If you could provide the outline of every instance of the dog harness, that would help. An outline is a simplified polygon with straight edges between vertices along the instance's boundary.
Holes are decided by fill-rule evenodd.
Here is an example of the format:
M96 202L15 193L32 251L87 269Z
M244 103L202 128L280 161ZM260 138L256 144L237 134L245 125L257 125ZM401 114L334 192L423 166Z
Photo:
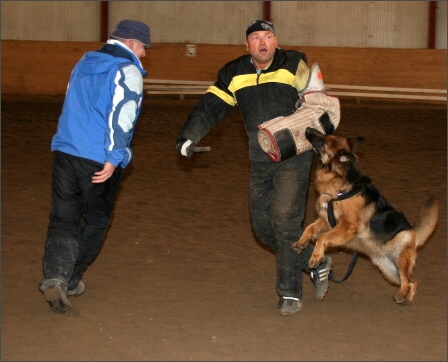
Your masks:
M337 198L335 199L331 199L327 204L327 213L328 221L330 225L332 228L336 226L336 222L334 214L333 206L333 202L335 201L339 201L347 199L361 192L363 188L363 187L359 186L347 192L343 192L336 194Z
M336 194L337 198L335 199L331 199L327 204L327 216L329 224L332 228L336 226L336 220L334 215L333 204L334 201L339 201L347 199L359 193L363 190L363 186L359 186L347 192L343 192ZM333 271L331 270L328 277L328 279L336 283L340 283L346 280L350 275L356 263L359 253L354 250L351 261L344 277L340 280L335 280L333 276Z

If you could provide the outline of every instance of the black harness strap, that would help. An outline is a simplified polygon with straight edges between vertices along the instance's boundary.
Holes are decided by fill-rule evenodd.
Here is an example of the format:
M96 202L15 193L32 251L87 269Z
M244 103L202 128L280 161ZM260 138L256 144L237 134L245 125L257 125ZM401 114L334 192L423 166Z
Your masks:
M362 187L352 189L351 191L345 193L339 194L337 199L331 200L327 203L327 215L329 224L332 228L336 226L336 220L334 215L333 206L333 201L340 201L351 197L362 191ZM333 270L330 271L329 276L329 280L330 280L336 283L340 283L346 280L351 274L353 270L357 260L359 253L355 250L352 255L352 259L346 272L343 278L339 280L335 280L333 276Z

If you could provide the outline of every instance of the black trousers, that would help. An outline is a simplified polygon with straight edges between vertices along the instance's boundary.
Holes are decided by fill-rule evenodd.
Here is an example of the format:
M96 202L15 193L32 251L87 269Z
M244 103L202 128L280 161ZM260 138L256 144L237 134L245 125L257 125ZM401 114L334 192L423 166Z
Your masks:
M281 162L251 162L249 193L250 211L252 228L254 233L260 241L274 251L276 256L276 269L277 277L276 288L279 295L300 298L302 294L302 270L309 271L308 262L314 247L310 244L300 255L291 248L292 243L298 240L302 234L302 225L305 215L310 170L314 154L310 151Z
M122 176L122 169L117 167L112 177L102 184L94 184L90 181L94 173L103 169L103 164L60 152L55 152L53 167L52 192L52 203L43 259L43 279L57 278L67 283L69 289L75 289L88 266L95 258L101 249L112 213L114 202Z

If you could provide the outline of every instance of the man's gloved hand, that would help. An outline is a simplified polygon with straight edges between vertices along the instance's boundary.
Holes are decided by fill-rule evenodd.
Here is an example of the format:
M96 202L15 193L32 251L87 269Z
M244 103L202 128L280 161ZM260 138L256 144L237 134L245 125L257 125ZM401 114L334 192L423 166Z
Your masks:
M188 158L190 158L192 155L194 151L195 145L192 140L188 139L179 139L176 145L176 149L179 154Z

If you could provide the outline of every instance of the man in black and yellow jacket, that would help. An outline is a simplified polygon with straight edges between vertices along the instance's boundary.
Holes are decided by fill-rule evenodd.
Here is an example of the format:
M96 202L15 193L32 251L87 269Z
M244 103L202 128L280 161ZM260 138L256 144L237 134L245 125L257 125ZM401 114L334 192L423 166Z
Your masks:
M245 125L249 141L249 157L251 161L249 198L252 229L259 240L273 250L276 254L277 276L276 290L280 297L278 306L282 315L289 315L299 312L301 308L302 286L302 270L310 272L316 285L316 299L322 299L327 291L331 260L328 256L316 271L308 270L308 261L313 249L311 245L299 255L290 246L302 235L302 224L305 214L309 177L313 156L311 151L304 152L281 162L273 162L260 146L257 137L259 124L280 116L289 116L295 112L304 90L309 87L310 70L307 65L307 59L304 53L292 50L278 49L273 24L263 20L257 20L250 24L246 31L246 48L249 53L227 63L218 73L218 78L194 108L183 125L176 141L176 150L183 156L190 158L196 145L234 106L238 105Z

